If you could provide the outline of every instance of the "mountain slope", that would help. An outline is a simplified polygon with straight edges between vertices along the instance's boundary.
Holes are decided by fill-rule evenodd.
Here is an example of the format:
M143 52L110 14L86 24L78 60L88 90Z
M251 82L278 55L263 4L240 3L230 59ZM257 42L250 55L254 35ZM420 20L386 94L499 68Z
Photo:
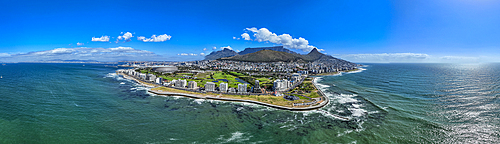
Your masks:
M311 52L305 55L295 54L284 52L269 50L263 50L253 53L242 55L238 55L231 57L220 58L220 60L232 60L236 61L257 62L306 62L325 63L337 65L355 65L357 64L351 62L336 58L332 56L321 53L316 49L313 49Z
M300 55L296 54L292 54L290 53L277 51L269 50L261 50L256 52L248 54L243 55L239 55L231 57L221 58L221 60L234 60L238 61L255 62L281 62L279 61L286 62L297 61L302 59Z
M294 52L287 49L282 46L276 46L274 47L267 47L251 48L247 48L244 50L238 53L239 55L243 55L257 52L263 50L271 50L276 51L285 52L293 54L298 54Z

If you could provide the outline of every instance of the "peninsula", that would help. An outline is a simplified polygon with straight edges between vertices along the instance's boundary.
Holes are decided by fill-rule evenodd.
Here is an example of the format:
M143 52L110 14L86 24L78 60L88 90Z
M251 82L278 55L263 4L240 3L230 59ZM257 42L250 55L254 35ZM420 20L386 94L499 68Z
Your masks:
M328 104L329 100L317 86L314 75L333 74L345 71L355 70L359 65L343 60L338 59L321 53L316 49L305 55L298 54L281 47L273 47L271 51L270 48L263 48L257 51L253 48L247 51L256 51L242 55L234 55L227 57L215 57L226 54L218 54L215 52L207 56L208 60L185 62L128 62L123 66L134 67L133 69L125 69L117 70L117 73L121 75L125 78L134 80L139 83L153 87L148 91L160 95L172 95L203 99L246 102L282 109L297 111L312 110L320 108ZM219 52L227 53L232 50L225 49Z

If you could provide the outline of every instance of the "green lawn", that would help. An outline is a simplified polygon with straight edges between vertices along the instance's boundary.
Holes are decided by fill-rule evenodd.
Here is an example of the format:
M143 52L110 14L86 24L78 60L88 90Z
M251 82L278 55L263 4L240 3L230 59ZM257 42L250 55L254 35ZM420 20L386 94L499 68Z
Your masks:
M218 87L223 81L218 81L219 80L220 79L224 79L228 80L228 87L237 88L238 86L238 84L242 84L235 79L238 78L225 72L219 71L212 71L214 72L198 73L198 74L193 76L193 77L197 77L197 79L185 79L188 81L193 81L197 82L198 87L204 87L204 85L208 82L217 81L216 83ZM170 80L177 79L181 79L185 76L189 75L191 76L194 74L190 73L178 73L174 76L175 75L162 75L163 78L172 81ZM210 79L212 78L210 77L213 74L214 79ZM248 89L252 86L248 85Z
M211 74L210 72L206 72L204 73L199 73L196 75L194 76L200 78L205 78Z
M167 76L161 75L163 76L159 76L162 77L164 79L169 80L170 81L174 79L175 78Z
M177 75L182 75L191 76L195 74L191 73L177 73Z
M233 71L229 72L231 74L239 77L244 76L246 76L244 74L236 72L231 72Z
M266 83L272 81L267 78L258 78L255 80L259 80L260 83Z

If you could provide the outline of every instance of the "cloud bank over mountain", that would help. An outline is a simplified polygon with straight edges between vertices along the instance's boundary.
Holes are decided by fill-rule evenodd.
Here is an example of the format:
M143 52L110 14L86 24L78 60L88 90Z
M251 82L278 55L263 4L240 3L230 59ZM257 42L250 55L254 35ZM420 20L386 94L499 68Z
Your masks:
M250 28L246 28L245 30L253 33L254 41L263 42L268 42L277 44L281 44L286 48L296 49L301 50L305 52L307 52L311 51L315 47L311 45L309 45L309 41L301 37L297 38L294 38L290 35L285 33L285 34L278 35L272 32L271 32L266 28L262 28L258 29L254 27ZM252 40L249 34L247 33L240 34L244 40ZM318 50L322 51L324 50L320 49Z

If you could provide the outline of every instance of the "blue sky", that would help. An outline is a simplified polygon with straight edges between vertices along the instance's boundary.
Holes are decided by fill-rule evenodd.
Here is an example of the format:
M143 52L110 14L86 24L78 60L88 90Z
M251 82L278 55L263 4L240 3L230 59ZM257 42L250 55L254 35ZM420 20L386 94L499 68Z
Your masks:
M0 1L0 40L0 61L7 62L61 59L91 59L103 61L130 60L202 60L204 55L228 46L234 50L242 50L248 47L253 47L283 45L299 53L305 53L313 47L324 50L323 52L337 57L356 62L500 62L500 1L488 0L475 1L471 0L423 0L419 1L373 1L367 2L345 1L212 1L208 2L192 1L75 1ZM107 35L110 40L92 41L92 37L100 38ZM245 33L250 37L246 41L241 35ZM130 38L126 36L127 32L131 34Z

